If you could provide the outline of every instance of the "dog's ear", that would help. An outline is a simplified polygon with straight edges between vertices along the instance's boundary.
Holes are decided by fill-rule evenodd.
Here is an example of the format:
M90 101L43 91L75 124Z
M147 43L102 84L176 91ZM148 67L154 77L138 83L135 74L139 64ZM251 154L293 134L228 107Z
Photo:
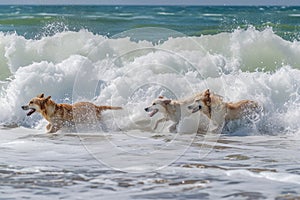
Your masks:
M208 88L205 92L204 97L205 95L205 103L208 107L209 115L208 113L210 120L211 118L211 111L212 113L211 108L211 101L210 92Z
M208 88L205 92L204 97L205 95L205 100L208 105L210 105L211 101L210 92Z
M51 97L52 96L49 96L44 100L48 101Z
M44 93L40 94L36 97L39 98L44 98Z
M167 99L168 100L164 100L163 103L167 105L171 103L171 100Z
M207 89L204 94L204 95L206 99L210 98L210 93L209 89Z
M206 96L210 96L210 91L211 90L207 89L204 94Z

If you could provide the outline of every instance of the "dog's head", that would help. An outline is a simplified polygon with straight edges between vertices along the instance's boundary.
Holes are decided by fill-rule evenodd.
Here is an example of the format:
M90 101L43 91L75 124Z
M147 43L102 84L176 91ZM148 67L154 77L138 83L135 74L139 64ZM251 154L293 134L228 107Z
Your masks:
M146 112L150 112L149 116L151 117L153 116L160 111L160 112L164 112L166 111L166 107L170 104L172 100L168 99L164 99L164 97L160 96L160 97L152 102L151 106L148 107L144 109Z
M193 103L192 104L188 106L188 109L192 111L192 113L194 113L201 110L204 114L206 114L210 119L211 115L211 98L209 89L207 89L207 90L196 96Z
M44 94L41 94L37 96L30 100L28 104L23 106L22 107L23 110L31 110L27 113L27 117L28 116L32 115L35 111L42 112L46 107L46 105L48 101L51 97L51 96L46 97L48 98L44 98Z

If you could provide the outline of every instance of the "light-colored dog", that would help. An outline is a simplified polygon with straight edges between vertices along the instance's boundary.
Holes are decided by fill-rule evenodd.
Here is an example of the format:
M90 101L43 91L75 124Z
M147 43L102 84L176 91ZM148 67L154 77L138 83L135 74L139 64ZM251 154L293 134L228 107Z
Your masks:
M194 102L187 107L194 113L199 111L206 115L210 119L214 121L219 126L225 122L231 120L241 119L242 117L256 113L261 111L261 108L257 102L250 100L243 100L235 102L224 102L222 97L218 95L211 93L208 88L207 90L195 96Z
M60 129L64 127L68 127L73 126L77 123L94 123L101 119L101 112L107 110L117 110L122 109L121 107L103 106L97 106L92 103L88 102L80 102L72 104L58 104L53 101L49 95L46 99L43 94L41 94L29 101L28 105L22 106L22 110L31 110L27 114L27 116L33 115L32 114L37 111L50 123L46 127L49 133L55 133Z
M146 112L150 112L149 116L152 117L157 113L160 112L163 114L163 118L157 120L153 129L155 130L160 123L171 120L174 123L169 127L169 131L172 132L176 132L177 130L177 126L179 123L182 117L182 108L185 109L184 107L188 105L193 102L193 98L188 99L179 101L175 100L167 99L161 96L159 98L154 100L150 106L144 109Z
M199 111L205 115L209 120L205 121L206 124L200 123L198 128L198 132L205 132L211 129L218 129L223 126L226 121L231 120L239 119L248 114L249 114L259 107L257 102L249 100L244 100L233 103L224 102L222 97L216 94L211 93L208 88L206 91L199 93L188 99L179 101L175 100L166 99L163 97L156 98L151 105L145 109L146 112L150 112L149 116L151 117L160 111L164 117L156 121L154 128L154 131L160 123L171 120L173 123L169 128L170 132L177 132L177 127L182 117L182 113L184 105L188 109L192 111L190 114ZM214 125L210 127L209 121L213 121Z

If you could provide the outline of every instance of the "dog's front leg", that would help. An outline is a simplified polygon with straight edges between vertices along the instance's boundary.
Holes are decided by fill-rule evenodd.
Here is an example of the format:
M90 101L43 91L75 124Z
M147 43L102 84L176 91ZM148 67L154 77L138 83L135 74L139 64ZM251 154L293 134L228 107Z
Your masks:
M157 120L155 125L153 129L155 130L158 126L159 123L167 121L167 119L166 118L162 118L158 120Z
M49 128L48 133L53 133L57 132L60 128L57 124L51 124L50 126L50 130Z
M52 125L51 124L50 122L46 127L46 130L49 131L50 130Z

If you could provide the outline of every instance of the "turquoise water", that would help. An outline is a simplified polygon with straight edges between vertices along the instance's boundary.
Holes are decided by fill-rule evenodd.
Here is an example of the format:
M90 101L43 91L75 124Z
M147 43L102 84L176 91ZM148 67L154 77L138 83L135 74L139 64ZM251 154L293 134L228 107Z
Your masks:
M161 27L171 29L192 36L198 36L204 34L214 34L222 32L230 32L238 28L246 28L250 26L255 26L258 30L262 30L268 27L272 27L275 33L286 39L291 41L299 39L300 21L300 7L236 7L223 6L201 7L168 6L0 6L0 32L15 32L28 38L38 38L55 34L55 33L67 30L77 31L81 29L86 29L96 34L105 35L113 35L133 28L152 27Z

